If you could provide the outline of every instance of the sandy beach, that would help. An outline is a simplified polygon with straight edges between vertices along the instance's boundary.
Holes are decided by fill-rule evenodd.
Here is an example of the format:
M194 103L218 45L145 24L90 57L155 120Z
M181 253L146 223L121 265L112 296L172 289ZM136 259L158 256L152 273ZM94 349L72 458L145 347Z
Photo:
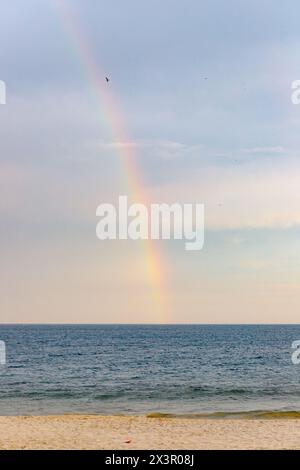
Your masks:
M135 417L66 415L60 416L26 417L0 417L0 449L113 449L117 450L126 449L300 449L300 419L192 419Z

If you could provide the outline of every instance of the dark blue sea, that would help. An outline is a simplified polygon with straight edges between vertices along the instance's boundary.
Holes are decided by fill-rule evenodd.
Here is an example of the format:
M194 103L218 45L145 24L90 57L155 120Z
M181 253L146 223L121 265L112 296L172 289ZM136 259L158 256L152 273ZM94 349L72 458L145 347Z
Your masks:
M232 325L224 326L192 325L148 326L130 325L31 325L24 326L0 325L0 339L6 342L7 365L0 368L0 415L17 415L74 413L95 414L139 414L154 415L159 414L203 416L207 414L213 416L270 416L300 411L300 365L293 365L291 358L291 343L300 338L300 325L292 326Z

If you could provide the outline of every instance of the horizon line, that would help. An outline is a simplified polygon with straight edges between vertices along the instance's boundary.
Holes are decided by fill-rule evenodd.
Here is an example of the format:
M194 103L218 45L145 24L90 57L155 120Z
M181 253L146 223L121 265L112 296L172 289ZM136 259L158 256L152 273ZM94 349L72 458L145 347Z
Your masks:
M105 326L193 326L197 325L202 326L300 326L300 322L298 323L279 323L281 322L260 323L207 323L193 322L189 323L182 322L172 323L157 323L153 322L135 323L110 323L106 322L92 323L67 323L45 322L40 323L32 322L0 322L0 326L40 326Z

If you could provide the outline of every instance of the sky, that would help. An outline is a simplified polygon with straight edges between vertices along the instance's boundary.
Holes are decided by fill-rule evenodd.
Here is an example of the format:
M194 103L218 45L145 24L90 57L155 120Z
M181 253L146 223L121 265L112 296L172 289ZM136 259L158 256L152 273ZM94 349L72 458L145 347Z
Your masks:
M300 307L300 154L300 106L291 102L291 82L300 79L299 1L288 0L283 3L264 0L214 0L206 1L84 0L2 0L0 16L0 79L7 84L7 103L0 108L0 322L61 323L298 323ZM134 241L99 241L96 236L96 207L103 202L115 203L119 195L128 194L138 203L138 196L126 182L126 163L121 158L128 153L133 155L143 191L149 203L201 203L205 205L205 243L202 251L186 252L183 241L156 241L154 245L159 273L155 277L147 272L147 244ZM91 79L91 63L95 75Z

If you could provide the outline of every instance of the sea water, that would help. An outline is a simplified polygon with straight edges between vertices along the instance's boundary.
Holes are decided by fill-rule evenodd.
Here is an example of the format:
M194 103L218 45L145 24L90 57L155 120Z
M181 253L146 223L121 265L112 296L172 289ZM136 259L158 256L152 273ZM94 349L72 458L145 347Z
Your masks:
M185 416L274 416L285 415L296 416L300 408L300 365L293 365L291 358L293 341L300 339L300 325L161 325L0 325L0 339L6 343L6 365L0 367L0 415L17 415L74 413L97 414L145 414L151 416L167 414Z

